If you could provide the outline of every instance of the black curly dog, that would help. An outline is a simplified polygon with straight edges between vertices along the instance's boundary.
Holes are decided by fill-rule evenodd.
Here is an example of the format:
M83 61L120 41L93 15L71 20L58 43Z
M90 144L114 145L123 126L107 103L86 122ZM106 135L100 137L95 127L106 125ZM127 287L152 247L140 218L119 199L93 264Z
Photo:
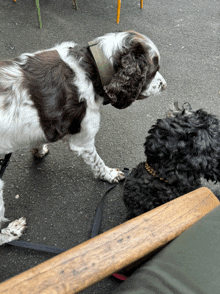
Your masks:
M202 178L216 182L220 181L220 124L217 117L202 110L192 111L190 104L184 104L182 110L176 105L166 118L162 119L158 119L156 124L151 128L144 144L147 162L143 162L133 169L131 173L127 178L124 189L124 200L127 210L127 219L130 219L146 212L180 196L200 187Z

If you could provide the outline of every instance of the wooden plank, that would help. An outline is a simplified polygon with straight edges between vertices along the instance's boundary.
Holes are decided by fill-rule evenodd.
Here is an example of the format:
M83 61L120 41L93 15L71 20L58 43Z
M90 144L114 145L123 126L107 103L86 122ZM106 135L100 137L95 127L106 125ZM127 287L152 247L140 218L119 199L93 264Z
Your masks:
M97 282L148 254L156 249L172 240L214 208L219 205L219 201L211 191L207 188L201 188L176 199L108 231L69 250L35 267L0 284L0 293L3 294L37 294L41 293L46 294L63 294L76 293Z

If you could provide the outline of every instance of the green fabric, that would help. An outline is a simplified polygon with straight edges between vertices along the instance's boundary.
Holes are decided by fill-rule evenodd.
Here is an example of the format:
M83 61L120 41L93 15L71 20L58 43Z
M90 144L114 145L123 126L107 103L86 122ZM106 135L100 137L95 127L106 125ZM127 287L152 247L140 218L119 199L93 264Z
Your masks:
M220 206L218 206L168 245L160 252L133 274L129 279L124 282L115 290L111 293L118 294L204 294L220 294Z

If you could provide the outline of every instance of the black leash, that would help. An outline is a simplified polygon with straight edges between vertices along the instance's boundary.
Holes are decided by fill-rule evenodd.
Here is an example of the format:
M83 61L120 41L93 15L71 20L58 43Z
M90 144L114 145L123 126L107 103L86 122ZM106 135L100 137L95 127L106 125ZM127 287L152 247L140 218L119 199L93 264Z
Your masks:
M55 254L59 254L64 252L68 249L65 249L53 246L48 246L48 245L32 243L23 241L13 241L6 244L10 245L15 246L17 247L29 249L39 251L47 252Z
M94 221L92 230L91 237L92 238L98 235L101 225L102 216L104 208L104 203L106 196L109 192L110 191L120 183L115 183L114 185L113 183L105 193L102 198L97 209L97 210ZM127 276L122 273L124 272L118 272L111 275L115 276L114 277L122 281L126 280L127 278ZM128 168L124 168L123 171L123 172L125 176L125 180L129 173L129 169Z
M13 241L6 244L10 245L15 246L22 248L30 249L33 250L46 252L55 254L59 254L65 252L67 249L41 244L31 243L23 241ZM110 191L120 183L115 183L110 185L110 186L103 196L100 202L96 212L95 219L93 225L91 237L92 238L98 235L100 229L103 211L104 207L104 203L106 196L109 192ZM129 168L125 168L124 167L123 172L126 178L129 172Z
M91 238L92 238L98 235L99 233L100 228L101 224L103 210L104 208L104 203L106 196L109 192L110 191L120 183L113 183L115 184L111 184L111 185L107 191L106 191L101 200L97 209L97 211L95 217L95 218L92 229ZM124 168L122 172L124 173L125 177L126 178L129 173L129 169L128 168Z
M0 179L2 178L7 166L8 166L12 153L8 153L10 154L6 154L4 158L5 159L0 159L1 170L0 171Z

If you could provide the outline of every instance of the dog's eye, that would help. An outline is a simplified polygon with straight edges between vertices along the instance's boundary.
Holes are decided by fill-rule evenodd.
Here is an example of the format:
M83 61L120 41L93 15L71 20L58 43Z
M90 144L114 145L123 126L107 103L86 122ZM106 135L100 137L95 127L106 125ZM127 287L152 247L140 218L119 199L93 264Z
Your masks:
M159 61L158 56L154 56L153 59L153 63L156 65L158 65Z

